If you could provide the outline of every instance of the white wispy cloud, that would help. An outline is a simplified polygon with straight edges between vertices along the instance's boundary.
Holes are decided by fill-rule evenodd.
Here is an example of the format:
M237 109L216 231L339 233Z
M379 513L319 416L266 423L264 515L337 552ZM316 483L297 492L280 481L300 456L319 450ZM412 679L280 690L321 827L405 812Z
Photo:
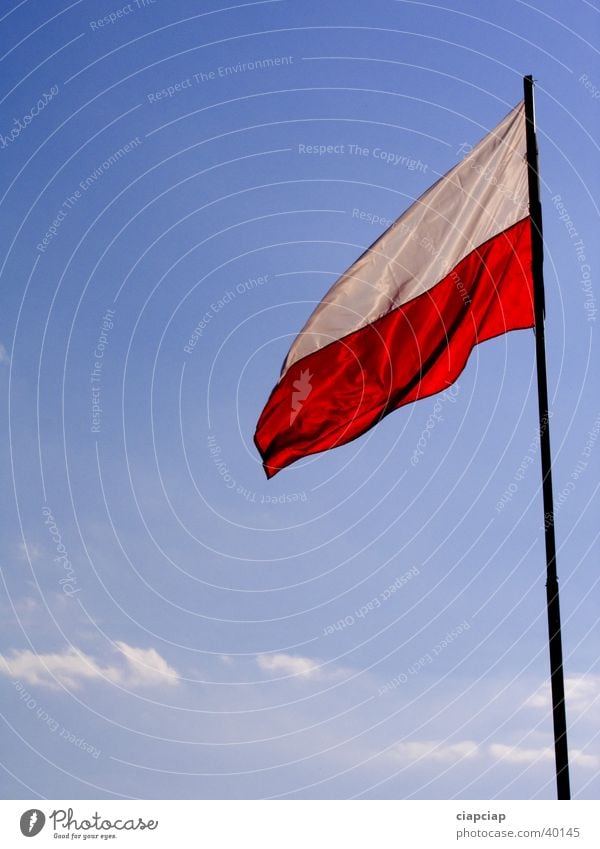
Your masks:
M14 610L20 618L25 617L29 618L35 616L40 616L41 606L38 600L31 596L23 596L13 601Z
M502 760L510 763L519 764L530 764L535 762L554 761L554 753L553 749L549 747L531 748L524 748L496 743L489 746L489 752L492 758L496 760Z
M156 650L130 646L124 642L116 641L117 650L114 654L113 662L103 663L73 646L60 653L37 654L29 650L16 650L9 656L0 654L0 674L32 684L57 689L61 684L68 688L78 688L88 681L102 681L114 683L131 689L163 685L172 686L179 682L179 675Z
M479 745L475 741L467 740L449 744L434 740L408 741L397 744L393 751L394 756L410 762L424 759L436 762L450 762L477 757L480 753Z
M565 677L565 700L568 712L581 714L600 705L600 675L588 674L574 674ZM524 702L527 707L548 710L551 706L551 692L549 683L545 683Z
M0 341L0 365L7 364L10 362L10 358L6 349L4 345Z
M171 685L177 684L179 680L179 675L155 649L147 649L131 646L121 641L116 641L116 645L126 659L125 679L130 686L141 686L167 683Z
M325 664L318 659L283 653L275 654L258 654L255 659L258 666L263 671L276 674L314 680L319 679L325 679L330 680L344 677L351 671L345 668L331 664Z
M282 653L277 654L261 654L256 656L256 662L261 670L272 673L281 673L285 675L306 677L307 678L316 678L321 676L322 672L319 662L307 657L297 656Z
M597 769L600 765L600 758L597 756L588 754L578 749L569 749L569 755L570 761L581 766Z
M426 761L440 763L449 763L478 758L490 759L507 763L524 765L545 762L554 762L554 749L549 746L530 748L499 743L484 745L468 740L448 744L441 740L426 740L424 741L410 741L399 743L392 751L392 755L395 759L399 758L406 762ZM579 749L569 749L569 755L571 762L583 767L596 768L600 765L600 758Z
M494 759L516 764L529 764L541 762L554 762L554 751L553 747L526 748L495 743L489 746L489 754ZM588 754L578 749L569 749L569 760L584 767L596 768L600 763L600 759L593 755Z
M17 555L20 560L30 562L39 560L44 555L44 549L38 544L29 542L29 543L20 542L17 546Z

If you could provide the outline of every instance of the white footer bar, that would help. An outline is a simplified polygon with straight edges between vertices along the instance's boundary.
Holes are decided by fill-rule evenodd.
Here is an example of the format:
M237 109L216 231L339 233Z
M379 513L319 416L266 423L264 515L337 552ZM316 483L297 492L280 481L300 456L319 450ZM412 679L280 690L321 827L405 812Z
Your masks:
M249 801L120 801L82 800L68 801L12 800L0 802L0 844L5 847L63 845L68 844L162 847L169 849L208 847L215 849L258 847L262 849L369 849L443 849L447 847L554 847L572 847L576 849L598 849L600 845L600 820L597 801L558 802L548 801Z

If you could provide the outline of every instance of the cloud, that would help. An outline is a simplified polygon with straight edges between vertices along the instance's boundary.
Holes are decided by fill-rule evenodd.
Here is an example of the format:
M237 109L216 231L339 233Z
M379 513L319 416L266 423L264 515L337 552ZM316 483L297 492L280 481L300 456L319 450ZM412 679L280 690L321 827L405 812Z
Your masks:
M345 677L351 673L350 669L324 662L319 659L281 653L276 654L260 654L256 656L255 661L260 669L269 673L280 673L284 676L297 677L312 680L333 680Z
M41 610L41 606L37 599L31 596L23 596L13 601L14 609L19 618L26 618L34 616L39 617Z
M284 675L305 677L314 679L322 676L322 672L320 662L306 657L290 655L282 653L277 654L261 654L256 656L256 662L260 669L267 672L278 673L283 673Z
M524 748L502 744L490 744L489 753L494 759L516 764L529 764L543 762L554 762L554 749L550 747L532 748ZM569 756L570 761L584 767L596 768L600 763L600 758L587 754L578 749L569 749Z
M91 656L73 647L61 653L47 654L37 654L29 650L15 650L10 657L0 654L0 673L32 684L57 689L61 684L68 688L77 689L86 681L102 681L114 683L131 689L163 685L172 686L177 684L179 679L178 673L153 649L136 648L119 641L115 643L118 649L114 663L103 665Z
M582 714L600 703L600 675L586 674L576 674L565 677L565 700L568 713ZM549 710L551 706L551 694L549 681L535 692L526 700L525 705L532 708Z
M491 744L489 747L489 753L493 759L506 761L506 762L518 764L528 764L545 761L554 761L554 753L553 749L549 747L535 748L523 748L502 744Z
M2 365L10 363L10 358L6 349L4 345L0 341L0 365Z
M587 754L578 749L569 749L569 757L570 761L584 767L597 768L600 766L600 758L596 756Z
M39 560L44 554L44 549L38 544L29 542L29 543L20 542L17 547L18 558L23 561L30 562Z
M394 758L410 762L423 760L441 763L449 763L481 757L513 764L534 764L542 762L554 762L554 751L553 747L525 748L498 743L483 746L470 740L447 744L442 741L429 740L425 741L409 741L398 744L392 751ZM600 758L594 755L588 754L579 749L569 749L570 761L582 767L597 768L600 764Z
M479 745L475 742L468 740L446 745L443 741L427 740L429 741L410 741L399 743L393 750L393 755L408 761L415 761L424 759L437 762L450 762L477 757L480 753Z
M130 686L145 686L157 684L165 684L174 685L178 683L179 675L155 649L146 649L133 647L121 641L116 641L117 646L126 659L125 680Z

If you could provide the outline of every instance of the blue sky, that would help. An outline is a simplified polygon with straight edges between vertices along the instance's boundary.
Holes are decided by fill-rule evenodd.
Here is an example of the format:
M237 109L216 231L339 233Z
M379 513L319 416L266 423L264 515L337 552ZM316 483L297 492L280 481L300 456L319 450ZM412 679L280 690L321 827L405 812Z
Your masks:
M0 681L3 724L1 795L5 798L553 798L552 726L548 708L544 565L533 332L515 332L476 349L451 394L405 407L350 445L298 463L267 483L251 436L292 339L332 282L393 220L522 97L522 75L535 75L546 251L547 334L552 436L573 791L578 798L598 798L600 773L597 483L600 459L596 321L599 71L597 56L599 10L587 2L426 3L385 0L357 3L280 0L229 6L215 2L22 2L2 12L1 251L0 379L3 391ZM305 154L306 145L332 146L330 154ZM417 464L409 462L425 432L426 447ZM442 419L428 428L437 399Z

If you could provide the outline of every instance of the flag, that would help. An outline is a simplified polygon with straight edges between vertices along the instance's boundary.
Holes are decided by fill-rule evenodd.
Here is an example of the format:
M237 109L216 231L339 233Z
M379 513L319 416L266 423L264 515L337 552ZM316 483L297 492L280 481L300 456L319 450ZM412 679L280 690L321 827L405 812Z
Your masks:
M445 390L460 376L474 345L510 331L534 326L534 310L524 102L520 103L459 162L409 207L332 286L292 344L279 379L259 419L254 437L268 478L297 459L347 443L361 435L389 413L406 404Z

